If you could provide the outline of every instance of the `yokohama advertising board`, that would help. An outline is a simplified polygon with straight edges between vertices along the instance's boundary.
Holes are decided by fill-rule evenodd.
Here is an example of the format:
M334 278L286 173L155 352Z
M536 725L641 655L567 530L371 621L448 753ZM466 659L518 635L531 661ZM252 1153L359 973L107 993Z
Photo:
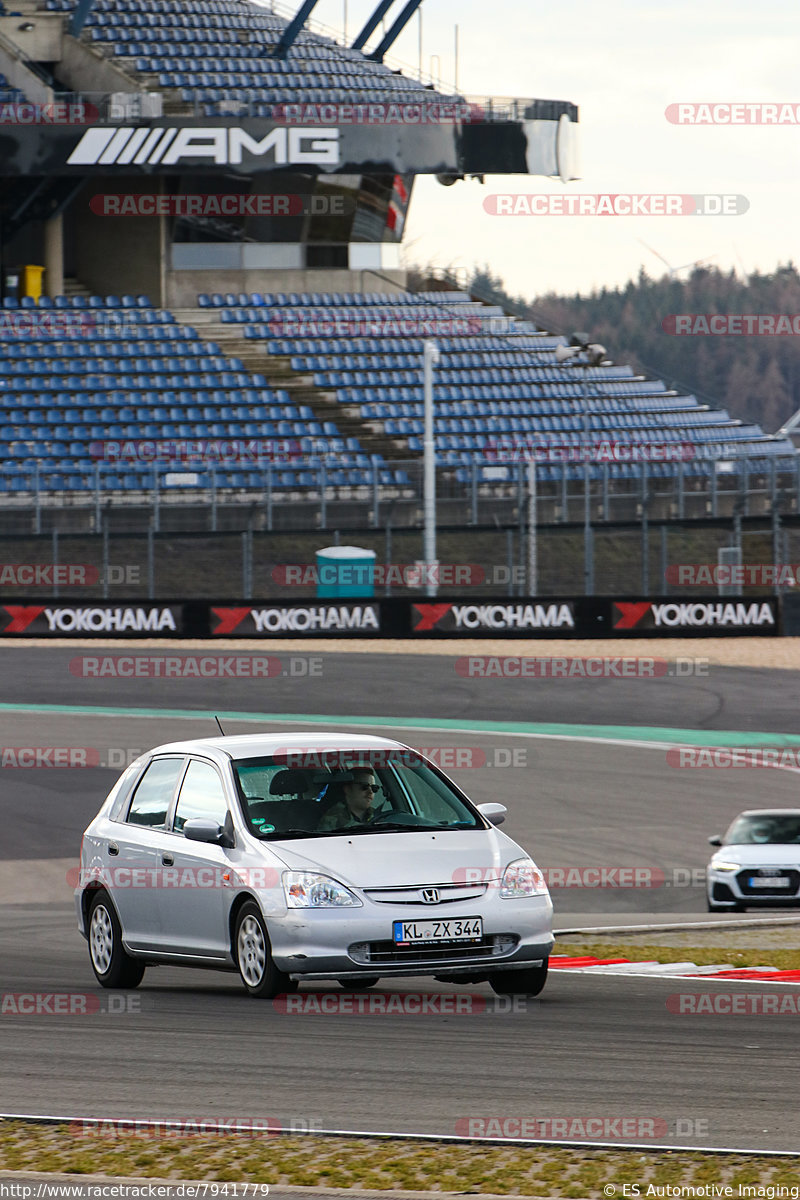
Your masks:
M231 606L214 605L210 609L211 618L209 630L212 637L234 637L263 638L300 635L333 636L349 635L374 636L383 632L380 603L314 602L291 605L278 602L265 602L257 605Z
M182 606L131 603L101 604L90 602L74 603L55 601L49 604L37 603L0 604L0 637L169 637L184 633Z
M579 597L575 598L514 598L413 601L399 598L367 600L321 599L290 603L278 599L258 601L177 602L30 600L0 603L0 638L152 638L267 639L284 637L413 638L525 638L548 639L755 636L775 636L783 633L783 606L779 598L661 599ZM800 632L800 610L795 614L787 600L788 633Z
M764 597L755 599L709 599L613 600L610 632L615 636L668 636L775 635L780 632L779 608L777 599Z
M575 602L570 600L522 600L517 602L505 600L481 601L413 603L411 629L414 634L442 634L468 636L492 634L496 636L521 636L559 635L563 637L577 636Z

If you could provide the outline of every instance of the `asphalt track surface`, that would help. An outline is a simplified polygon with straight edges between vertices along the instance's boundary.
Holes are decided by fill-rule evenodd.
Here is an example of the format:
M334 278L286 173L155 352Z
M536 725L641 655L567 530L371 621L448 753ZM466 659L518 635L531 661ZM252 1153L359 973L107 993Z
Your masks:
M455 671L459 650L454 642L452 656L350 654L315 651L311 640L307 652L262 650L279 658L287 674L273 679L223 679L217 680L80 678L69 670L74 660L97 655L148 654L131 643L109 647L54 647L27 648L5 645L0 648L0 692L3 700L32 703L119 704L209 710L215 707L260 712L347 715L514 720L791 732L800 729L796 675L793 671L708 666L705 674L681 678L671 675L650 679L557 679L465 678ZM205 644L199 653L253 654L228 644ZM311 678L304 664L310 658L320 659L322 675ZM167 646L149 653L190 653ZM703 656L703 639L697 639L697 657ZM298 660L294 669L305 673L292 677L292 660ZM586 654L576 642L575 657Z
M290 1015L246 997L234 975L151 968L125 1012L70 1016L0 1015L0 1109L8 1112L127 1118L265 1121L328 1129L453 1134L466 1131L465 1120L632 1118L658 1122L664 1137L630 1139L655 1144L800 1150L800 1134L791 1104L796 1072L791 1051L798 1015L675 1015L666 1000L677 992L765 992L773 987L720 981L604 978L552 973L542 997L513 1012L493 1010L493 995L485 984L456 988L426 980L391 982L385 992L475 995L487 1002L471 1014ZM2 746L93 746L102 762L175 738L215 733L207 720L160 717L155 709L400 717L431 728L399 734L413 746L475 747L493 764L451 772L477 801L500 799L510 808L505 829L545 866L651 867L654 886L622 889L567 888L553 894L557 911L575 925L583 914L629 911L633 920L677 912L703 917L703 892L691 883L691 871L707 862L706 838L745 806L796 804L796 774L783 771L689 771L668 766L663 748L467 732L469 720L535 721L787 733L795 731L796 679L792 672L712 668L707 678L628 681L464 679L454 672L454 658L324 655L322 676L218 682L94 680L71 675L68 663L87 650L3 648L2 699L7 705L79 705L147 710L139 716L3 710ZM1 858L7 875L76 860L81 835L118 771L96 766L93 770L3 769ZM0 906L1 992L85 992L105 1007L109 995L97 988L69 904L52 902ZM461 733L432 728L443 718L465 722ZM525 750L524 764L500 765L513 750ZM258 726L234 721L226 732L253 732ZM304 992L339 989L309 984Z

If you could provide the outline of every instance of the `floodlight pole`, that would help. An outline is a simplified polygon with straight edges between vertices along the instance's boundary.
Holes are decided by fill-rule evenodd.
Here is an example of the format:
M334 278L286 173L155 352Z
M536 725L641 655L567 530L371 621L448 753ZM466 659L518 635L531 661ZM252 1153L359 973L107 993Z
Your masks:
M590 424L589 419L588 380L588 371L590 366L598 365L605 361L605 348L601 345L589 342L588 334L583 333L574 333L568 346L557 348L556 355L557 361L563 362L571 359L573 363L581 368L581 404L583 428L582 441L584 508L584 595L590 595L594 592L592 531L591 518L591 459L589 445Z
M436 494L434 420L433 399L433 368L439 361L440 353L436 343L425 339L423 360L424 410L424 433L423 442L424 484L423 488L424 506L424 536L423 553L426 569L426 594L430 597L435 597L437 593L437 582L435 576L436 554Z
M537 491L537 478L535 454L535 449L528 460L527 469L528 505L528 595L532 597L536 595L538 591Z
M593 554L591 518L591 465L590 460L587 382L587 377L589 361L583 362L582 381L583 379L582 395L583 443L584 475L584 595L592 595L594 590L593 571Z

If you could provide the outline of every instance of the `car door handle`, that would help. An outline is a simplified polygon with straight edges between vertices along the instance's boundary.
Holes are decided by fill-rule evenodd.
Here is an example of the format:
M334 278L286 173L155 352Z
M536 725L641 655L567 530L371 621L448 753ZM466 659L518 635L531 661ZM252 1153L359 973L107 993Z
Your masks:
M174 858L173 854L165 851L162 855L162 864L166 866L170 866L174 865Z
M119 847L114 843L109 843L108 848L108 854L111 856L117 856L119 853Z

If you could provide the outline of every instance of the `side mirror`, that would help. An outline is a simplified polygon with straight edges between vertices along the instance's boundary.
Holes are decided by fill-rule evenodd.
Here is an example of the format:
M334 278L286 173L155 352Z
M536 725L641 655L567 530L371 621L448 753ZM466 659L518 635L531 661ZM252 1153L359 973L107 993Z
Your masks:
M722 846L722 837L719 835L715 835L708 838L709 844L713 846L720 847Z
M229 818L223 827L213 821L205 818L192 818L186 821L182 831L187 840L203 843L217 844L230 848L234 844L228 826Z
M478 810L492 825L498 826L504 822L508 809L503 805L499 803L485 803L478 806Z

